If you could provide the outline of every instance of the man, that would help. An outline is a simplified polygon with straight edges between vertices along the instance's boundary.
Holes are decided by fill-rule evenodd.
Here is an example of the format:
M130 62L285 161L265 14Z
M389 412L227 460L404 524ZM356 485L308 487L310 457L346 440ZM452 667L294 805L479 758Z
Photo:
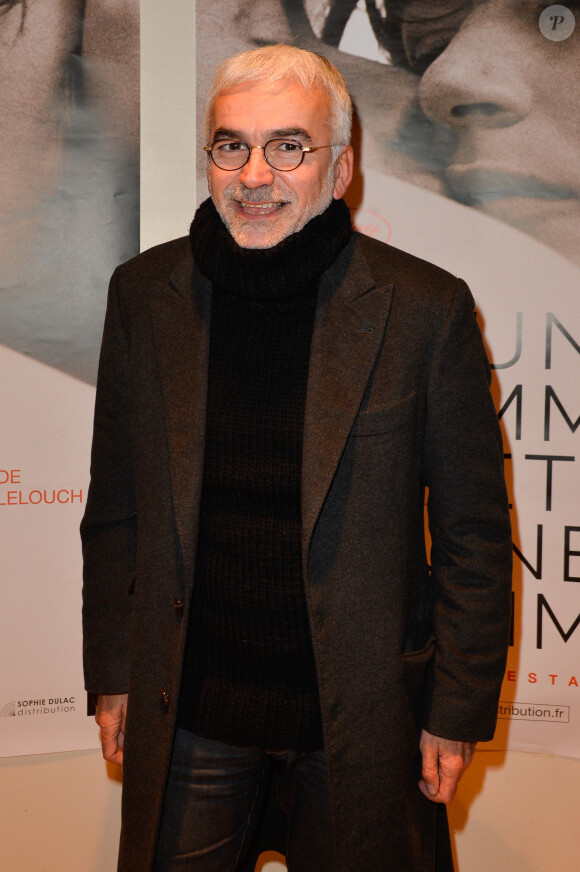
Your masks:
M90 491L82 527L85 563L84 605L86 686L99 696L97 715L106 759L124 763L123 825L119 865L122 872L240 870L261 812L268 770L278 767L277 797L288 821L287 863L291 872L386 870L451 870L444 810L478 741L492 738L506 651L509 619L511 544L498 423L488 389L489 371L467 286L441 270L351 231L348 210L341 199L352 177L351 104L340 74L322 57L280 44L241 54L219 67L208 101L206 124L210 198L196 213L189 237L157 247L119 268L112 279L99 375ZM429 573L422 520L426 487L432 543Z

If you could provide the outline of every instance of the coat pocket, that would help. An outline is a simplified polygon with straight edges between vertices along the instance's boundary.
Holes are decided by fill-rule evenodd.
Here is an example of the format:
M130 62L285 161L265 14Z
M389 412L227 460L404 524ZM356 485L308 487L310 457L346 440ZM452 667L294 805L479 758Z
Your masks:
M360 412L353 432L354 436L363 437L384 434L394 431L406 426L413 425L415 420L416 394L411 393L393 405L386 408L374 410L368 409Z

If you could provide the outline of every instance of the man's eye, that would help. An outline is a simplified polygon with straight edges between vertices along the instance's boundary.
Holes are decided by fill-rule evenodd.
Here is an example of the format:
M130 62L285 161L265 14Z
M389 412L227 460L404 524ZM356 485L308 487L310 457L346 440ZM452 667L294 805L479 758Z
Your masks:
M214 147L221 153L226 154L230 154L242 151L247 148L246 144L242 141L225 141L217 143Z
M301 150L302 146L298 143L291 141L279 141L274 144L273 148L277 151L290 154Z

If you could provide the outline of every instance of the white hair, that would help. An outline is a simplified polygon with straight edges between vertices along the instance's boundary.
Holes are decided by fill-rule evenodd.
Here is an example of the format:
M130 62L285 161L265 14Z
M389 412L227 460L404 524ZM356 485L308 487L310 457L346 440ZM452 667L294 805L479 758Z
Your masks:
M296 82L307 88L319 88L328 94L330 110L330 124L335 146L332 150L333 160L337 157L342 147L350 143L352 120L352 102L342 75L326 57L309 51L285 44L265 46L236 55L218 66L210 87L204 121L204 135L209 145L212 130L215 100L220 94L244 84L259 84L267 82L288 81Z

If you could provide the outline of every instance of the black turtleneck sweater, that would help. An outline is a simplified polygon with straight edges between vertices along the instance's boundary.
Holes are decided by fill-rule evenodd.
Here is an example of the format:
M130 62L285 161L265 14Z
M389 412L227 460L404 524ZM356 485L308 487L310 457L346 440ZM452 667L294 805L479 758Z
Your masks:
M179 725L198 734L234 744L274 749L314 750L323 746L315 665L301 569L301 469L304 410L313 321L319 275L333 262L350 235L350 214L342 201L333 201L326 211L309 222L303 230L270 249L252 250L237 247L209 199L198 209L189 234L196 264L213 282L205 455L196 574L180 702Z

